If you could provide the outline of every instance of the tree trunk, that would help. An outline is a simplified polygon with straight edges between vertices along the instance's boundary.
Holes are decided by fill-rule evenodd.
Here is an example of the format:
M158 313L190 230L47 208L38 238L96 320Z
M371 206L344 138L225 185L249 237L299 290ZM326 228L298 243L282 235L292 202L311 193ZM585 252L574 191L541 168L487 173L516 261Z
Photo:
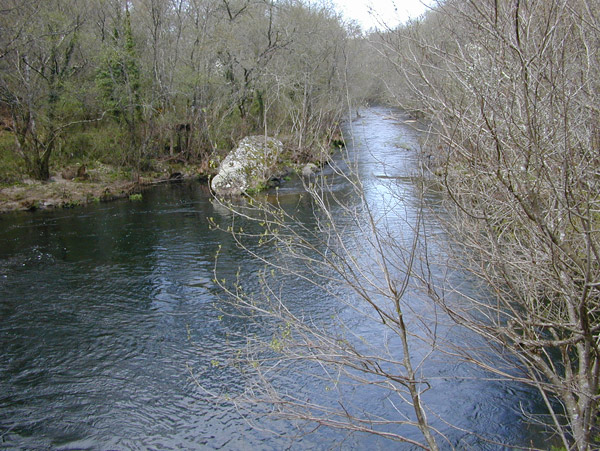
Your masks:
M36 180L45 181L50 180L49 163L53 145L52 144L48 144L44 152L43 152L40 157L38 153L32 161L32 167L29 168L31 174Z

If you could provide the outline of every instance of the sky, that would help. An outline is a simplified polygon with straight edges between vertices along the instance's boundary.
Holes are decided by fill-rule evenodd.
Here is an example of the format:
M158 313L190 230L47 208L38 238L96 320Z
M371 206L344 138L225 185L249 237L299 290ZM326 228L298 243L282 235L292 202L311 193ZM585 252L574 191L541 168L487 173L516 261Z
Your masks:
M334 0L334 3L343 14L346 19L356 20L361 26L366 31L373 27L382 28L382 20L388 26L393 28L397 25L422 14L427 10L426 4L431 4L433 0ZM368 12L373 10L374 14Z

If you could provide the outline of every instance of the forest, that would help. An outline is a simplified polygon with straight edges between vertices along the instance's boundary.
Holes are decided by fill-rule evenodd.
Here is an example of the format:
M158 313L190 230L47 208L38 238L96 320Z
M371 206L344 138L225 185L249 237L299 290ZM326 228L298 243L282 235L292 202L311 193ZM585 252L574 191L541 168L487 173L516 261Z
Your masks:
M306 243L281 210L266 205L237 212L260 220L265 235L289 254L335 274L321 277L346 282L374 311L374 315L403 343L403 356L374 356L343 340L327 337L277 304L267 313L279 321L285 333L275 350L292 362L300 358L312 359L378 383L400 394L412 406L423 449L437 449L447 444L430 423L422 399L427 375L420 374L410 352L412 324L406 324L402 301L408 279L417 283L434 305L455 322L479 335L498 355L465 347L446 351L489 372L492 376L528 384L538 391L548 413L532 420L551 428L563 449L590 450L600 447L598 421L600 394L600 45L600 3L596 0L448 0L436 2L426 14L399 26L366 31L342 18L328 2L285 0L4 0L0 1L0 181L5 185L20 183L24 177L45 181L66 166L110 166L128 177L194 165L198 174L210 175L241 138L254 134L274 135L284 143L290 162L323 161L340 132L340 123L368 104L391 105L428 125L427 139L422 142L423 178L444 194L444 227L450 237L443 264L465 271L487 287L484 299L431 276L438 255L432 255L424 222L414 224L419 237L412 243L389 242L373 211L350 212L367 216L367 232L380 272L364 275L353 255L323 253L316 260L303 254ZM263 393L291 417L312 420L327 411L276 396L267 380ZM344 248L334 219L321 223L328 250ZM307 187L325 218L332 207L323 185ZM361 421L343 410L333 427L363 431ZM243 308L256 312L256 304L234 288L222 285ZM371 421L368 432L409 443L402 433L379 429ZM390 269L400 254L406 279L397 279Z
M0 102L4 130L1 135L2 181L16 181L25 174L39 180L49 180L53 168L76 164L92 166L97 162L138 171L152 171L153 162L164 160L199 164L206 173L245 135L266 132L284 139L294 159L310 159L312 147L327 145L344 110L346 81L357 76L359 69L349 63L350 33L330 6L310 5L295 1L144 1L26 1L2 1Z

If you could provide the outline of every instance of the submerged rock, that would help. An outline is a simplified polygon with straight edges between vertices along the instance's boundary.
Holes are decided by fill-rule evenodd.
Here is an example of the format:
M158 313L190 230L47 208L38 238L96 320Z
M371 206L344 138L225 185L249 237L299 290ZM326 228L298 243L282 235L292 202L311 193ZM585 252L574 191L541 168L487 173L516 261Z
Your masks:
M317 173L319 171L319 167L316 165L312 163L308 163L303 167L301 172L303 177L310 177Z
M221 164L218 172L211 182L211 187L215 194L222 196L234 196L266 188L270 179L277 176L279 172L279 160L283 151L283 144L274 138L262 136L250 136L243 139L235 150L230 153Z

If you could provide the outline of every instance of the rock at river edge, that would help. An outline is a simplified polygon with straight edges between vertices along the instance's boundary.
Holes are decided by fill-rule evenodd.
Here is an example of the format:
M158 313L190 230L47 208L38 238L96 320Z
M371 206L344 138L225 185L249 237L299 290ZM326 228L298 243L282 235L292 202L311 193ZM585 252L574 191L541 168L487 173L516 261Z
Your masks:
M243 139L235 150L229 153L220 165L218 173L211 181L211 187L215 194L222 196L234 196L265 188L270 178L277 175L279 163L283 150L283 143L273 138L262 136L250 136Z

